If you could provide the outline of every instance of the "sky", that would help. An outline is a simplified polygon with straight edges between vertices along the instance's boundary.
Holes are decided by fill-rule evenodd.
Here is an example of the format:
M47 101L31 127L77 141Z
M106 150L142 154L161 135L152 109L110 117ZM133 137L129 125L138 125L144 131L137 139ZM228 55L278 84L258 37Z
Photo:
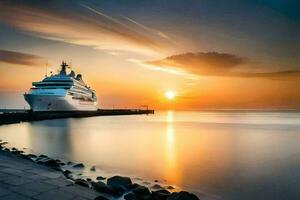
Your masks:
M100 1L94 0L25 0L2 0L0 4L0 108L21 107L27 106L21 95L31 87L31 82L41 80L48 73L56 73L62 60L68 61L76 72L83 74L83 78L87 84L96 90L101 108L137 108L143 105L147 105L155 109L195 110L210 109L300 109L300 2L296 0L246 0L242 1L216 0L104 0ZM172 91L176 96L171 100L165 97L165 93Z

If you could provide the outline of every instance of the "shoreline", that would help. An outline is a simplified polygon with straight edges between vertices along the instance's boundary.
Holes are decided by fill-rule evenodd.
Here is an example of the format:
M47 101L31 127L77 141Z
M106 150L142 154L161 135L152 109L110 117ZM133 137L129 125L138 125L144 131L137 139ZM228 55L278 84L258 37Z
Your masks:
M50 173L55 173L57 177L59 177L62 183L56 183L63 186L57 189L62 190L70 186L76 186L78 192L72 191L64 198L63 194L59 199L74 199L76 195L84 199L107 200L123 199L128 200L178 200L182 199L189 200L199 200L199 198L194 194L184 191L178 191L172 193L173 187L165 188L158 184L153 185L156 187L148 187L132 182L135 180L129 177L115 176L108 178L98 176L95 180L78 176L74 172L82 170L86 167L83 163L66 162L51 158L45 155L26 154L25 152L14 147L10 148L4 146L9 143L0 140L0 160L9 158L11 162L15 163L17 168L25 162L29 163L32 172L37 169L36 176L44 176L38 172L41 169ZM10 193L11 191L3 185L1 177L7 177L9 180L15 174L6 174L6 171L11 171L15 167L1 163L0 164L0 199L2 194ZM43 195L43 199L47 197L51 199L51 193L52 189L49 190L49 196L47 193L39 194L33 192L31 197L25 194L22 195L27 199L38 199L39 195ZM19 189L13 191L21 196L24 189L20 186ZM19 178L25 176L27 172L18 172ZM81 189L83 194L90 198L80 196ZM93 166L89 170L92 171L97 169ZM63 167L69 165L69 170ZM3 174L2 168L6 169ZM72 194L74 198L69 198ZM68 184L64 184L67 180ZM29 176L28 181L31 180ZM8 185L9 186L15 186L13 185Z

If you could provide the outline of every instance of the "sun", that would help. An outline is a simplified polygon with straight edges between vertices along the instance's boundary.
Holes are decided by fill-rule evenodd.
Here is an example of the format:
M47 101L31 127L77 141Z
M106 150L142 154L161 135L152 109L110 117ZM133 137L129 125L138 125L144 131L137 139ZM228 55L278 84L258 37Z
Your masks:
M175 93L172 91L166 91L165 93L165 97L169 100L173 100L175 96Z

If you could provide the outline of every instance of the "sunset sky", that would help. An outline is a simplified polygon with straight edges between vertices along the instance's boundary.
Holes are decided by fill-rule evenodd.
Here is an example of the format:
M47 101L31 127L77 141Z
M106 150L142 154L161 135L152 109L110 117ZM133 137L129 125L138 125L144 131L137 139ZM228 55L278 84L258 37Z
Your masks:
M31 87L31 82L41 80L45 75L47 61L49 66L48 73L57 71L62 60L72 62L72 66L75 71L83 74L83 78L97 93L101 107L137 107L144 104L156 109L186 109L190 110L213 109L300 109L300 2L287 0L245 0L241 1L213 0L91 0L40 1L36 0L12 1L1 0L0 5L0 106L25 105L21 95ZM172 100L165 97L166 91L173 91L175 96Z

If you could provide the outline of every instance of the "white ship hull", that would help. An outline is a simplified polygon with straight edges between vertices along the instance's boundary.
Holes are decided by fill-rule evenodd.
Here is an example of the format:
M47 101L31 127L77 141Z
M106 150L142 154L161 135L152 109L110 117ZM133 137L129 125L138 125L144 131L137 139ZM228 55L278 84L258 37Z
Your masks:
M63 96L57 95L41 95L29 94L25 94L24 96L26 101L27 101L33 111L95 111L98 109L97 104L97 102L89 101L85 101L77 99L72 99L72 96L68 95Z

